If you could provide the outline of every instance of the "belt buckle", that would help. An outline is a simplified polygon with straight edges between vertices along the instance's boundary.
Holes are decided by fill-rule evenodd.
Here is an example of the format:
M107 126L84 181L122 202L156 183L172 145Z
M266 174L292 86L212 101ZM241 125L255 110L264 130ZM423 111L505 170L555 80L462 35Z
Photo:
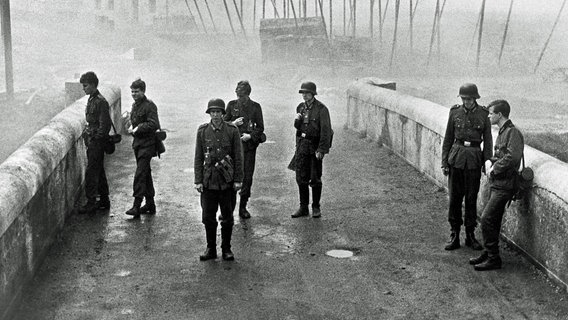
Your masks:
M467 141L464 141L464 146L466 147L470 147L471 146L471 142Z

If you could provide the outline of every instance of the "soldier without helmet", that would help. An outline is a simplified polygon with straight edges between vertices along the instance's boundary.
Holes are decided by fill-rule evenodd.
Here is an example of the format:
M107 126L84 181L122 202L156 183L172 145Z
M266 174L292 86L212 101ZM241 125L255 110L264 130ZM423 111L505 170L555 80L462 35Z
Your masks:
M481 175L485 161L492 157L492 143L491 124L488 118L488 110L484 107L477 104L476 100L480 98L476 84L466 83L460 87L458 96L462 98L462 104L454 105L450 110L442 148L442 166L443 174L448 176L449 202L448 219L451 230L450 240L444 250L452 250L460 248L460 241L459 237L461 225L465 225L466 236L465 245L477 250L482 250L480 243L476 240L474 232L477 225L477 195L479 191ZM465 197L465 219L462 219L462 203Z

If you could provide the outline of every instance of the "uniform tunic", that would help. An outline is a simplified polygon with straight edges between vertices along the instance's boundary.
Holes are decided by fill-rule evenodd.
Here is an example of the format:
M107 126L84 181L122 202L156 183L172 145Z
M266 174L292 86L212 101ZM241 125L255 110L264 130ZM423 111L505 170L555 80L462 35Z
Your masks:
M248 199L250 196L255 166L256 150L260 142L261 136L264 131L264 126L262 110L260 104L248 98L246 101L242 103L238 100L233 100L228 103L224 120L227 121L233 121L240 117L243 117L243 124L238 127L240 134L246 133L251 135L251 139L247 141L242 141L243 158L243 171L244 169L243 185L241 191L240 190L241 199Z
M104 98L98 90L89 96L85 112L86 116L87 126L85 132L85 143L87 147L87 165L85 177L85 191L88 202L94 203L98 194L102 197L108 197L109 193L109 189L104 166L104 150L105 146L108 142L108 134L110 130L111 124L109 105L105 98Z
M221 225L232 226L234 222L233 215L232 195L234 182L243 182L243 166L242 149L239 130L232 124L224 122L217 128L210 122L199 127L197 132L194 165L195 184L203 184L204 189L201 195L202 217L202 221L206 227L217 227L216 212L219 207L221 210ZM227 180L220 171L214 167L228 155L231 159L233 168L233 174L232 179Z
M511 120L507 120L500 129L495 145L495 155L492 160L493 164L493 170L489 176L490 192L490 197L484 209L481 220L481 227L483 239L483 245L489 256L497 256L499 253L499 237L501 226L506 204L510 201L513 195L515 186L515 182L521 162L524 149L524 139L522 134L513 124Z
M295 162L296 180L299 185L308 184L315 186L321 186L322 166L323 161L316 158L315 153L320 152L324 154L328 153L331 146L332 136L332 130L330 117L328 108L322 103L314 98L311 104L301 103L296 107L296 112L302 114L302 118L294 120L294 126L296 129L296 145Z
M476 104L470 111L463 105L456 105L451 108L442 147L442 168L450 168L448 184L450 199L448 218L452 230L458 230L463 223L470 232L477 226L477 195L479 191L482 167L485 161L491 158L492 148L491 124L488 118L488 109ZM461 207L465 196L465 224L462 218ZM483 149L480 148L483 143Z
M152 199L155 195L150 163L153 156L156 156L156 149L155 145L156 141L155 132L160 128L160 124L156 105L144 96L144 97L133 103L131 113L131 123L133 128L139 128L133 135L134 137L132 145L134 152L137 164L133 185L133 197L140 198Z

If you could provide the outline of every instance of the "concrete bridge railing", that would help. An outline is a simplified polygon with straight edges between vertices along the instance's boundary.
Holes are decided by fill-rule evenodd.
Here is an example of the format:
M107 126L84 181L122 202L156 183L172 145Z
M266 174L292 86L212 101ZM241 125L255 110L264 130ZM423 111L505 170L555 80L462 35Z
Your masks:
M86 164L86 150L82 136L85 125L85 108L88 97L83 97L62 111L3 162L0 167L0 320L8 315L15 304L20 299L22 290L33 276L35 271L42 261L81 194ZM119 121L121 114L121 96L120 89L113 85L102 85L99 89L111 105L111 116L118 130L122 127Z
M447 178L441 173L441 147L449 112L447 108L429 101L401 94L393 90L396 85L374 78L367 78L352 82L347 91L347 103L348 115L346 127L389 148L439 185L447 187ZM515 202L508 208L503 221L502 234L504 239L519 250L554 281L567 291L568 275L568 197L568 165L529 146L525 146L525 163L535 171L535 185L525 202ZM483 208L488 198L489 192L487 179L483 176L481 190L478 199L478 211ZM494 130L494 139L497 134Z

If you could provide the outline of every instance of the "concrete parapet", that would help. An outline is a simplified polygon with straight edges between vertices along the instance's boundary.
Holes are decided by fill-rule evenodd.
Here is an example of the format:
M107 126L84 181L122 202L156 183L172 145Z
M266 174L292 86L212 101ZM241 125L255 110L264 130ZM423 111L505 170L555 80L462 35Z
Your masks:
M43 128L36 133L0 165L0 241L0 318L5 318L20 297L22 289L32 277L59 231L62 229L66 216L70 213L81 192L86 164L86 152L82 135L85 125L85 107L88 97L83 97L59 113ZM121 109L120 89L116 86L102 84L99 91L105 96L111 107L111 117L116 125L120 123Z
M447 108L429 101L402 94L382 87L379 83L389 83L375 78L366 78L352 83L347 90L347 110L348 114L346 127L389 148L417 169L432 179L436 184L446 187L447 181L441 170L441 147L449 112ZM529 146L525 146L525 161L535 172L535 186L526 200L514 202L507 210L503 221L502 234L504 239L517 248L538 267L548 274L557 284L568 290L568 245L565 239L568 234L568 186L565 182L568 178L568 165ZM481 190L478 198L479 210L483 208L489 196L488 180L483 176ZM498 134L494 131L494 140Z

